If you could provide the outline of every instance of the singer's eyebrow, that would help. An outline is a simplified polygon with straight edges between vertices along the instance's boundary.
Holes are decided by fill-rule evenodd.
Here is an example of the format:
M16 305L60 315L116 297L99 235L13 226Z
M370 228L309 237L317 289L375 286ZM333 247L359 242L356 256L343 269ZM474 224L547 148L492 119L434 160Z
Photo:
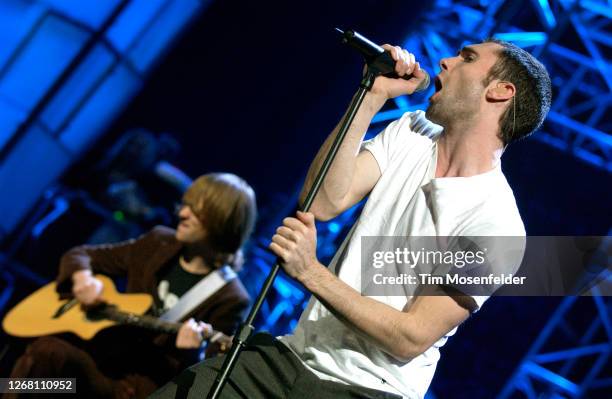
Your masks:
M458 55L470 54L477 58L479 55L477 51L472 47L468 46L465 46L458 51L457 54Z

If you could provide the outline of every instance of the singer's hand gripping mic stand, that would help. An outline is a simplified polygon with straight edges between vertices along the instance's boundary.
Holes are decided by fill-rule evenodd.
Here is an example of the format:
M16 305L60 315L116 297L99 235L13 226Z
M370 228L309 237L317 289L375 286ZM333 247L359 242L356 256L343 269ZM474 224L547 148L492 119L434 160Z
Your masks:
M333 142L309 191L300 210L305 212L309 210L325 178L339 148L345 137L349 127L361 105L367 92L371 89L377 76L389 72L378 69L376 59L366 59L367 65L366 72L360 83L359 88L350 105L345 117L342 121L339 131ZM219 399L222 390L241 352L254 330L253 324L257 314L281 266L281 259L277 258L275 263L266 279L260 292L250 312L234 337L230 351L226 355L225 360L208 394L207 399ZM351 34L348 30L345 34Z

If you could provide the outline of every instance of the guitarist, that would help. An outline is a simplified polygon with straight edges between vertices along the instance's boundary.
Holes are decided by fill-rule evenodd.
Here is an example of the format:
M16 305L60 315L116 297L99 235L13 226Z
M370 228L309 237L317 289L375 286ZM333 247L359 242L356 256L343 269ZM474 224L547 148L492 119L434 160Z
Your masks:
M73 295L84 307L103 303L102 284L93 274L102 273L112 277L126 277L126 291L130 293L149 293L155 298L152 315L159 316L183 307L184 322L176 336L148 332L134 327L125 327L103 330L90 342L76 341L68 337L49 336L40 338L28 346L24 355L19 358L14 367L11 377L77 377L77 394L88 398L103 397L145 397L185 367L198 361L203 338L209 338L213 328L228 335L233 334L249 306L250 298L237 276L220 282L213 292L204 292L203 302L186 307L181 301L192 287L227 265L237 270L242 262L240 248L248 238L254 226L256 215L255 191L242 179L230 173L214 173L198 177L186 191L178 214L180 220L176 230L159 226L138 238L115 244L76 247L65 253L60 262L59 274L56 280L58 293L65 297ZM210 343L206 349L206 357L212 357L222 349L218 343Z

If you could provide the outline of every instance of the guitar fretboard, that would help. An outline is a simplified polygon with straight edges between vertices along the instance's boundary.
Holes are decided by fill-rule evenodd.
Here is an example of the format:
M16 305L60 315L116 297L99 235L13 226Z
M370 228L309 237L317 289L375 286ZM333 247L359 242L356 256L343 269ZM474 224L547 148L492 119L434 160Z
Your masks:
M164 333L177 334L182 325L181 323L176 323L164 321L152 316L146 315L139 315L118 310L116 306L106 304L101 307L93 309L87 312L88 318L95 319L106 319L114 321L119 324L126 325L136 326L155 331ZM227 344L231 344L231 338L217 331L213 330L211 334L203 339L206 340L212 338L217 341Z
M106 306L103 308L95 311L97 317L101 316L105 318L116 322L119 324L136 326L160 332L174 334L178 332L181 326L181 323L174 323L163 321L152 316L144 315L137 315L132 313L120 311L116 307L110 306Z

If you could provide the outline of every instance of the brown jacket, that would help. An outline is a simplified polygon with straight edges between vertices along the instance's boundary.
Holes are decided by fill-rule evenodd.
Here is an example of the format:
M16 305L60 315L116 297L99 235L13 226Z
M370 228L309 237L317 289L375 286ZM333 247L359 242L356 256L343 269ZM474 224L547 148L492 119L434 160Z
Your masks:
M148 293L158 300L157 286L170 261L182 250L182 244L176 240L173 229L158 226L138 238L115 244L93 245L85 245L74 248L65 253L60 262L59 274L56 280L59 294L70 295L72 283L71 276L75 271L87 269L113 277L127 277L126 292ZM250 298L240 280L236 278L220 289L189 314L185 319L192 317L210 324L216 329L230 335L234 334L239 324L243 319L250 303ZM174 338L164 334L155 339L156 343L170 344L174 342ZM206 351L207 357L214 355L218 350L217 346L210 344Z

